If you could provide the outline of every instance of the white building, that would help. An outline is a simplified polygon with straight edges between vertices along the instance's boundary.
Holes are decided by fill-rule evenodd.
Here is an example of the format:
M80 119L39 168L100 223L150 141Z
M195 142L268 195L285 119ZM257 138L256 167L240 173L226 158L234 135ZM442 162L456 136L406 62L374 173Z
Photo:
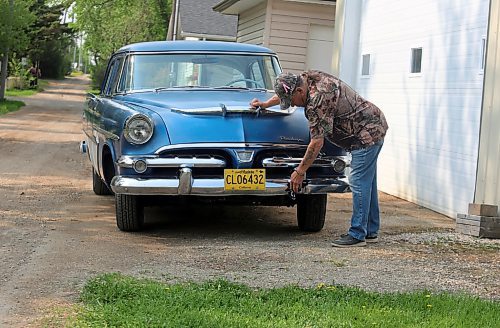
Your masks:
M378 105L385 113L390 127L379 161L379 190L406 199L452 217L459 213L466 213L469 202L500 205L499 167L500 153L500 102L494 91L499 61L497 52L499 1L495 0L486 0L428 0L416 1L376 0L338 0L336 6L333 71L368 99ZM492 16L489 43L487 36L490 11Z

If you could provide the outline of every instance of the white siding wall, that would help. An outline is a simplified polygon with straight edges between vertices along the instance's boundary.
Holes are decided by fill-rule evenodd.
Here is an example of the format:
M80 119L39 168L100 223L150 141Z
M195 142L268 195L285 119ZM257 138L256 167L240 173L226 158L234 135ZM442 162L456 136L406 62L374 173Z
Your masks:
M311 24L333 27L335 15L335 6L304 3L289 2L281 0L268 0L272 2L272 10L270 26L269 44L264 44L278 53L283 70L298 73L306 69L308 39ZM331 54L325 54L325 60L331 63Z
M481 57L481 39L486 36L489 0L428 0L416 1L378 0L362 0L362 5L359 53L351 58L357 61L356 70L355 88L364 96L379 106L385 113L390 127L379 162L379 189L430 208L452 217L458 213L466 213L468 203L473 202L478 150L483 75L480 69ZM422 74L414 76L409 73L411 47L423 47ZM361 78L361 58L362 54L372 54L371 76ZM351 59L342 57L342 61Z
M264 2L240 14L239 17L238 25L237 42L247 43L252 44L259 45L263 45L263 39L265 27L266 13L266 2Z

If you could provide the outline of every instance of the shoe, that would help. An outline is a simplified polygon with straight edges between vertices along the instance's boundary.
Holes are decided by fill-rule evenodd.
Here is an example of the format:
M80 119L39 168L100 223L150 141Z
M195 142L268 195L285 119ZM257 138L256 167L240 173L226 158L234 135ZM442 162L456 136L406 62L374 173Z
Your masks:
M366 243L378 243L379 239L378 241L378 235L374 235L370 236L366 236L365 239Z
M366 241L362 240L359 240L349 235L340 235L342 236L338 239L332 242L332 246L335 247L342 247L344 248L349 247L355 247L366 246Z

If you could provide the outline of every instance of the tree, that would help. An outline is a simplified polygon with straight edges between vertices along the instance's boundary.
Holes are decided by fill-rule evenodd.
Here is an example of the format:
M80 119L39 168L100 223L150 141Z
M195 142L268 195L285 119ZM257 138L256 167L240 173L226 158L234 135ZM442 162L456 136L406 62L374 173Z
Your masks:
M61 18L66 9L64 4L52 1L40 0L35 0L30 7L30 11L35 14L36 19L30 27L29 33L30 43L30 47L28 51L28 55L32 61L39 63L40 68L45 76L55 78L61 78L69 69L70 62L67 53L68 48L72 41L73 29L69 27L67 23L61 23Z
M27 29L28 27L34 19L34 15L29 11L29 7L32 1L26 0L0 0L0 50L2 66L1 65L0 86L0 100L4 100L5 96L5 92L7 75L7 66L9 58L9 54L12 52L25 50L29 40L27 33Z
M85 34L85 48L91 53L96 66L93 75L97 76L105 68L105 64L113 52L127 44L137 42L157 40L164 40L166 36L171 9L171 0L147 0L143 1L129 0L74 0L73 12L75 17L74 27ZM98 86L100 81L93 81Z

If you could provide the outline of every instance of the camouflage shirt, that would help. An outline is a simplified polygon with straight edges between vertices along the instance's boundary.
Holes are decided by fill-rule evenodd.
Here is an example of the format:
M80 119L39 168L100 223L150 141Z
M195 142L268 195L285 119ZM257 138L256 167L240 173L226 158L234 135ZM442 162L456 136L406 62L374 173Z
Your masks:
M301 76L308 84L309 94L305 109L305 115L309 122L311 138L325 137L336 145L349 151L366 147L384 139L388 126L384 115L378 107L363 98L348 85L336 77L323 72L311 70L304 72Z

